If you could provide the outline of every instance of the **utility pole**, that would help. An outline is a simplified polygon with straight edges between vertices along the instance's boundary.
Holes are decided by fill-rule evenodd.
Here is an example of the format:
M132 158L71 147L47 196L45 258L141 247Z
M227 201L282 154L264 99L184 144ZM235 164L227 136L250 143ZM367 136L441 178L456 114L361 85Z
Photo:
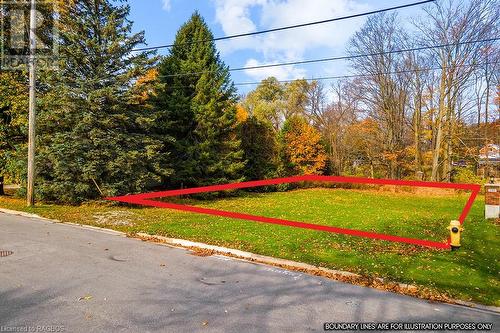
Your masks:
M34 190L35 168L35 135L36 113L36 5L35 0L31 0L30 21L30 28L29 43L30 47L29 64L29 118L28 141L28 168L27 191L27 204L29 208L35 204Z

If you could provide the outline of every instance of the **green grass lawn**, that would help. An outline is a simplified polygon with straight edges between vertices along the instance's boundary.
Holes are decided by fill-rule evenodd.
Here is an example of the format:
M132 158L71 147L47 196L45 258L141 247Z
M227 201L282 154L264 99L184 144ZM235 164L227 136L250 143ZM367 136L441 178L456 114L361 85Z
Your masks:
M454 298L492 305L500 306L500 247L499 226L483 219L484 200L479 196L466 221L461 250L453 252L424 248L416 246L379 241L283 226L188 213L164 209L133 207L121 205L93 203L78 207L49 205L40 205L31 209L25 209L23 200L0 196L0 207L32 212L48 218L111 228L131 233L142 232L230 247L255 253L303 262L330 268L345 270L368 276L387 278L395 281L424 286ZM184 200L190 204L206 207L300 221L445 242L448 235L447 227L451 219L457 219L469 194L426 194L400 193L366 190L324 189L319 188L263 194L249 194L239 197L207 201Z

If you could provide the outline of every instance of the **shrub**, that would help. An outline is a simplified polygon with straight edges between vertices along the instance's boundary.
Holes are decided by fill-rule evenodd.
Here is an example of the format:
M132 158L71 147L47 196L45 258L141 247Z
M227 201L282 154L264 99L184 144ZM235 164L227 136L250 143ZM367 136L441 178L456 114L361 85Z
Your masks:
M481 185L485 183L485 180L474 173L474 171L469 168L459 168L453 176L451 180L455 183L464 183L479 184Z

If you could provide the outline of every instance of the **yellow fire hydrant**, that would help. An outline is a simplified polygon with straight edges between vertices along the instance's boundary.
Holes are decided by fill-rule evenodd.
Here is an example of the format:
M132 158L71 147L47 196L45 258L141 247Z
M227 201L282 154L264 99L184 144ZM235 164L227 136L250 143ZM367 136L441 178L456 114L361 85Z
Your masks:
M460 242L461 236L461 232L464 230L459 221L453 220L452 222L451 220L449 227L447 228L450 232L450 239L451 251L459 249L461 245Z

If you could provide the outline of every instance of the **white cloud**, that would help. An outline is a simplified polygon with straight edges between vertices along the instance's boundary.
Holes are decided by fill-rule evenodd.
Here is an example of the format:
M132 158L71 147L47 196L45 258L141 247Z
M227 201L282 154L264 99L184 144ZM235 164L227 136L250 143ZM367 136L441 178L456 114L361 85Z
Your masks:
M263 26L270 27L278 27L333 18L360 12L368 7L351 0L317 0L313 1L307 0L288 0L279 2L271 2L263 9L261 20ZM308 48L323 47L335 47L342 46L360 25L360 20L347 20L339 22L328 23L284 31L275 33L275 41L267 40L272 43L265 46L268 48L273 48L279 51L285 51L291 54L300 55Z
M171 7L171 0L162 0L163 2L163 9L167 11L170 11Z
M222 29L226 35L231 35L256 31L257 27L251 18L250 11L252 7L265 5L268 0L214 0L216 7L216 21L221 25ZM222 53L227 54L240 49L251 49L254 42L254 38L246 37L233 39L229 42L223 42L219 43L220 48Z
M216 8L216 20L221 26L226 35L230 35L272 28L328 19L366 11L370 7L355 0L217 0L213 0ZM351 19L342 21L317 25L254 36L235 39L219 42L218 46L222 54L226 55L241 50L251 50L261 55L264 63L268 63L301 60L307 51L316 50L333 54L339 48L343 49L345 44L356 30L362 25L364 19ZM258 75L254 73L261 72L274 73L287 79L293 78L298 73L306 74L306 70L301 70L296 67L268 68L264 71L250 71L246 73L257 79ZM255 59L249 59L248 62L255 62Z
M250 8L254 6L266 4L266 0L216 0L216 19L222 26L225 33L230 34L241 32L251 32L256 30L256 27L250 17Z
M245 70L245 74L257 81L260 81L271 76L275 77L279 80L284 80L305 78L307 73L304 69L293 66L282 66L278 67L274 67L255 69L251 69ZM252 58L246 61L245 67L257 66L263 64L255 59Z

